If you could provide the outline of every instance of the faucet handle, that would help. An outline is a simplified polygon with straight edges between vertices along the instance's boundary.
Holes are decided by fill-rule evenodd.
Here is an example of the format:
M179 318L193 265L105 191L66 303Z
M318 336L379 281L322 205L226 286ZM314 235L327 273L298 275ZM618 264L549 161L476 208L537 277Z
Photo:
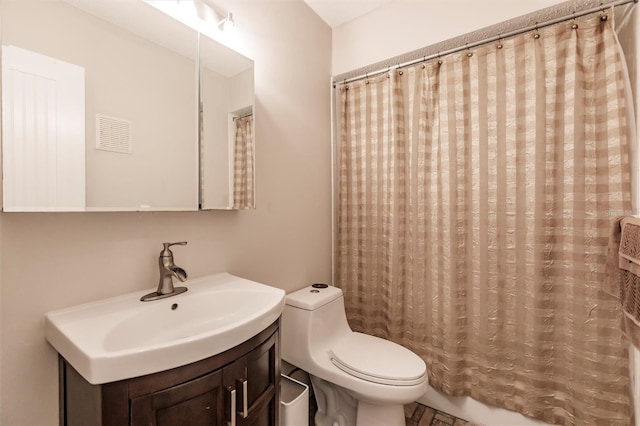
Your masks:
M160 255L163 257L172 256L172 253L169 247L175 245L187 245L187 241L183 241L181 242L176 242L172 243L164 242L163 245L164 246L162 251Z
M187 241L180 241L182 242L166 243L168 242L163 243L164 247L164 249L168 249L170 246L177 245L187 245Z

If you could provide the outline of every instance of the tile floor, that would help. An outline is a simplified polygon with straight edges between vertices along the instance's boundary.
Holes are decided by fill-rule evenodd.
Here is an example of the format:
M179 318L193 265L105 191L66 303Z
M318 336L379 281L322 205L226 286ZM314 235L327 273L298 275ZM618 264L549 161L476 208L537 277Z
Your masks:
M445 413L415 402L404 407L405 411L406 426L473 426L474 424ZM309 425L314 425L313 418L317 409L315 398L311 397L309 401Z
M448 414L423 405L416 402L405 406L405 410L406 426L471 426L471 423Z

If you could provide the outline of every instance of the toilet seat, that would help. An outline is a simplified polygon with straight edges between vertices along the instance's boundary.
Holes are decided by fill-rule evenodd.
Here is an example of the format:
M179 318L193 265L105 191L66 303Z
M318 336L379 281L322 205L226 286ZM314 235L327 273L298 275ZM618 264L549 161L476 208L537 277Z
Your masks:
M382 384L400 386L409 386L419 384L425 380L426 368L424 361L411 351L393 342L365 334L355 332L333 345L330 353L332 363L345 372L356 377L369 381Z

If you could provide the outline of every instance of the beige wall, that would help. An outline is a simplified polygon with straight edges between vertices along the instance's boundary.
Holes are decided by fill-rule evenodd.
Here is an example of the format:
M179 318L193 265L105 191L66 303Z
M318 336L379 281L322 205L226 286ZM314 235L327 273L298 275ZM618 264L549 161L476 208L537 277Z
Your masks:
M464 0L395 0L358 19L344 24L334 29L332 48L333 63L332 67L333 75L337 75L409 52L535 11L563 2L565 0L537 0L533 1L491 0L474 1Z
M1 387L1 424L6 425L56 425L58 407L56 354L43 338L43 314L50 310L137 290L154 288L157 283L157 257L163 241L187 240L190 244L175 249L176 263L186 269L191 277L225 271L291 291L313 282L330 280L330 105L329 96L331 30L301 1L242 0L233 2L232 10L237 21L242 53L256 60L257 211L226 211L175 213L0 214L0 265Z
M228 108L229 112L236 112L241 110L245 110L253 105L254 100L253 79L253 69L249 69L238 74L230 78L229 85L229 104Z

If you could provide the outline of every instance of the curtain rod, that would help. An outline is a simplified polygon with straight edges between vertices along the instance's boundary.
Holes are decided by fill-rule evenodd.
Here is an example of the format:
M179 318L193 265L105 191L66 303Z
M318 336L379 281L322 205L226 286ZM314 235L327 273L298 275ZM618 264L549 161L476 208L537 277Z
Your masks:
M237 116L233 117L233 121L235 121L239 119L243 119L249 117L250 117L254 114L251 112Z
M423 62L469 49L475 47L514 36L576 18L603 11L611 7L615 7L631 3L636 3L640 0L616 0L605 5L601 4L600 6L594 7L578 12L574 12L570 15L561 16L542 23L538 23L516 30L490 37L447 50L408 61L354 77L342 80L334 80L333 85L334 89L338 84L345 84L372 77L396 69L402 68Z

